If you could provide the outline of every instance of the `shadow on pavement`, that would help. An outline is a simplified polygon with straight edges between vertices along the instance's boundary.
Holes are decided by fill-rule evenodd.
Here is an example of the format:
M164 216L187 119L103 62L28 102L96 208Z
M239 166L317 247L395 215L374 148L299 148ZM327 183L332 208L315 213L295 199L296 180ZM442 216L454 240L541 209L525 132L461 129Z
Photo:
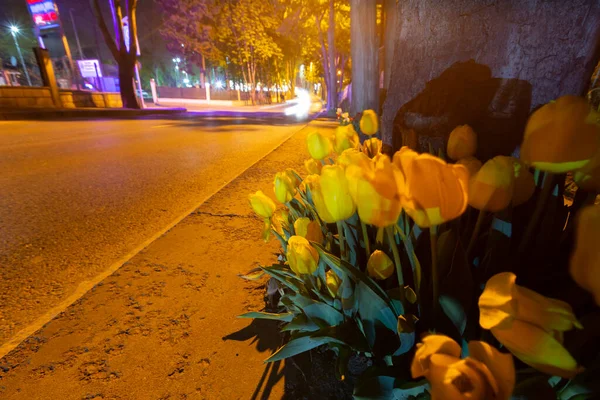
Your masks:
M240 330L223 337L223 341L232 340L245 342L250 341L249 345L256 344L256 349L261 353L270 350L267 354L269 355L275 352L278 347L282 345L282 339L277 323L273 321L254 319L250 325ZM263 373L259 381L250 400L267 400L269 397L273 388L284 376L285 369L282 361L278 361L271 363L266 363Z

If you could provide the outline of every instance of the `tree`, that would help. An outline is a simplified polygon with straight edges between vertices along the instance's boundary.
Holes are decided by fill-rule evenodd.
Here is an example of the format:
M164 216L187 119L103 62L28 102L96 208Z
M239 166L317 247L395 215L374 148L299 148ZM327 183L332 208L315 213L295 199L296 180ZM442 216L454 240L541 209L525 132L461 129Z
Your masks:
M217 62L222 61L222 56L211 34L214 30L215 16L221 11L217 0L162 0L157 2L162 14L166 16L159 31L162 36L168 41L169 48L176 53L181 54L193 60L198 60L197 64L201 73L201 83L204 88L206 81L206 59Z
M376 30L377 26L377 6L376 2L369 0L351 0L351 35L352 69L352 114L367 109L379 110L379 67L378 56L379 50L378 39Z
M135 67L137 60L137 29L136 12L138 0L107 0L111 12L113 25L113 33L112 35L106 23L99 0L90 0L101 31L106 43L118 66L118 70L121 98L125 108L139 109L140 107L135 91L134 76ZM123 20L126 16L128 24L129 47L126 45Z

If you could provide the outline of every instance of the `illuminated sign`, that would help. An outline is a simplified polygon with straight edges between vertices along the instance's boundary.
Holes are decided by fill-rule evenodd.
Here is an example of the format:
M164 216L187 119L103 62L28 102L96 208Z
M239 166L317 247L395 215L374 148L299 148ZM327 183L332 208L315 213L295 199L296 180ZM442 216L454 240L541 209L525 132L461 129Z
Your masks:
M88 60L77 60L79 66L80 72L82 77L87 78L91 78L102 77L102 76L98 59L92 59Z
M28 5L31 15L36 26L41 29L59 27L59 18L57 9L55 4L53 0L27 0Z

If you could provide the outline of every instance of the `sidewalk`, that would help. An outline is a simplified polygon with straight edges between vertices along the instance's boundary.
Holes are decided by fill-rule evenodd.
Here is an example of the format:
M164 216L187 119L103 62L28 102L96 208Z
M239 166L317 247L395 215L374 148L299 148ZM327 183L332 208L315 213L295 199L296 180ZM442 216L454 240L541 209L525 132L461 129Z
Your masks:
M248 204L248 194L260 190L272 195L272 182L275 172L294 167L301 173L304 159L308 157L305 145L306 135L313 130L333 129L336 125L329 121L315 120L212 197L194 212L11 352L0 361L0 399L220 399L280 398L284 395L283 364L263 364L264 360L282 343L274 321L255 321L235 318L242 313L263 308L264 282L247 282L236 276L260 265L273 263L280 244L275 240L266 245L260 240L262 223L252 212Z
M68 119L84 118L88 119L97 118L121 118L142 117L147 116L151 117L158 116L171 116L186 113L186 108L172 108L154 107L139 110L118 108L84 108L68 109L46 108L26 108L4 109L0 110L0 120L45 120Z

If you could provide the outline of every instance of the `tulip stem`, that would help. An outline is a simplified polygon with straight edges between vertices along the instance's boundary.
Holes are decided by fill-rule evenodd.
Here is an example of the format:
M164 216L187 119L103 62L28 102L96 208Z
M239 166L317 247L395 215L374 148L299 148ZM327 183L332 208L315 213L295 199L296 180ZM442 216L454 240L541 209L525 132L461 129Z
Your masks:
M404 283L403 274L401 266L400 258L395 238L394 226L390 226L385 228L392 252L394 259L395 267L396 269L399 286L401 289L404 287Z
M347 261L346 256L345 246L344 233L342 223L342 221L337 221L336 224L338 232L339 241L340 249L340 255L342 260Z
M368 260L371 254L370 248L370 244L368 236L366 224L361 220L360 222L364 241L365 245L367 260Z
M437 229L436 225L429 228L430 235L431 253L431 277L432 281L433 303L433 315L435 321L435 317L438 304L439 290L438 264L437 243L438 239L437 234Z
M413 245L409 238L407 238L404 232L400 227L396 225L395 228L396 231L399 235L401 240L404 244L407 254L413 270L413 276L416 294L420 297L420 286L422 273L421 272L421 267L419 262L414 251Z
M538 198L534 212L530 219L525 232L522 238L520 245L518 254L522 254L525 252L531 236L538 223L547 201L555 185L555 178L553 174L549 172L546 172L543 179L542 190Z
M480 210L478 216L469 244L467 248L467 259L470 260L471 254L476 243L484 220L486 216L486 212L484 210Z

